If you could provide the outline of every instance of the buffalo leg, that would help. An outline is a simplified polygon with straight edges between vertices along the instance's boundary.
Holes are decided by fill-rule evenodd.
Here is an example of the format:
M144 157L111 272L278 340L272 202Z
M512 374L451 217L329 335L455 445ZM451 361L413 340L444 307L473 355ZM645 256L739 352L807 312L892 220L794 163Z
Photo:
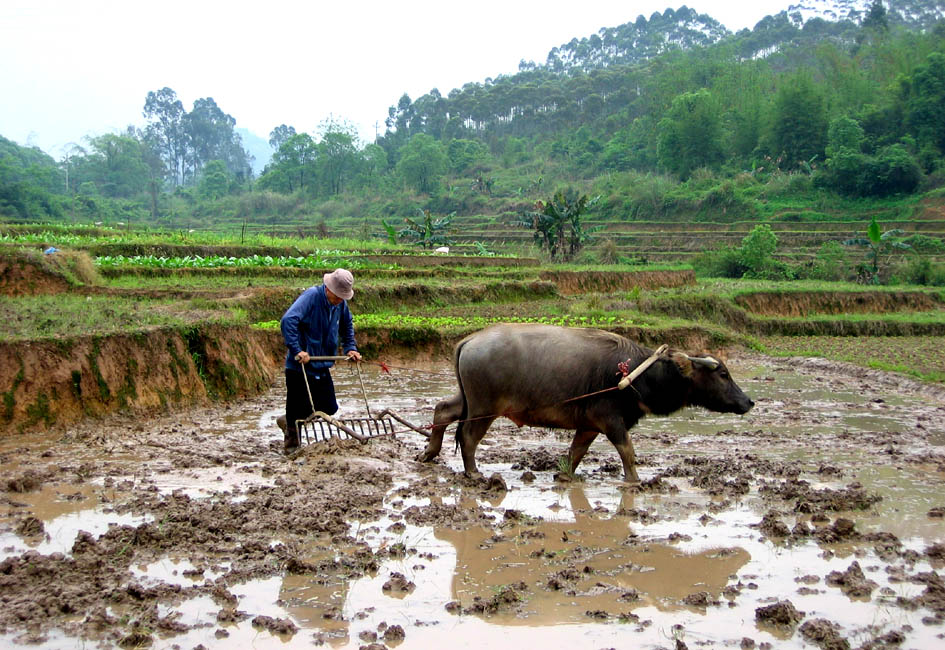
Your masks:
M569 452L569 463L570 471L574 473L587 451L589 447L599 434L599 431L577 431L572 441Z
M464 465L465 474L471 477L479 474L475 458L475 452L479 443L486 433L491 424L495 419L495 417L487 417L480 419L472 419L462 424L461 431L459 435L459 443Z
M617 428L606 431L607 437L614 445L622 461L624 472L624 480L629 483L639 484L640 480L635 468L635 454L633 446L628 434L625 428Z
M452 397L438 402L435 408L432 431L426 449L416 458L421 462L430 462L440 453L445 430L452 423L460 419L463 405L463 396L460 392Z

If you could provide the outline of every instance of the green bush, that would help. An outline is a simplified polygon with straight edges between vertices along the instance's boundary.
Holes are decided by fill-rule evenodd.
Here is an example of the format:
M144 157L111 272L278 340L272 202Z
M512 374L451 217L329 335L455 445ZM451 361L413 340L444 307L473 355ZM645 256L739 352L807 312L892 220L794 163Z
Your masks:
M803 275L811 279L830 281L841 281L848 280L850 275L850 268L846 260L846 250L839 242L829 241L822 244L812 264Z
M697 275L705 277L742 278L748 269L744 264L737 249L727 245L723 244L715 249L706 251L696 256L693 260L693 267Z
M915 257L908 262L900 267L895 274L895 281L911 284L930 286L945 286L945 265L941 264L933 264L928 258L920 257Z
M902 242L910 247L917 252L922 253L940 253L945 252L945 243L942 239L921 234L915 234L903 239Z

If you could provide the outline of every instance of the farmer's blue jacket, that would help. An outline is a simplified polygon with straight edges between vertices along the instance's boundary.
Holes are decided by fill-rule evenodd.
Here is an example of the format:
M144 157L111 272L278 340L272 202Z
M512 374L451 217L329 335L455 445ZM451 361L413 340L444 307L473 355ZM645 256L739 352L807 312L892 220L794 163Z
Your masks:
M334 356L338 354L339 333L342 339L344 354L356 348L352 317L346 300L334 306L329 303L325 291L325 285L309 288L300 295L281 318L281 329L287 349L285 368L301 371L303 366L294 357L303 349L311 356ZM334 363L329 361L312 361L304 365L310 376L317 377Z

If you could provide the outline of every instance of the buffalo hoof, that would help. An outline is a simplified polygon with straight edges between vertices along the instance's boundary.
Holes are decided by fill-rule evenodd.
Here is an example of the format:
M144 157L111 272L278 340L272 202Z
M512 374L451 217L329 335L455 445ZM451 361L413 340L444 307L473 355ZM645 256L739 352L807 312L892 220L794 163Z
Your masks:
M438 454L425 451L416 456L416 461L424 463L430 462L434 460Z

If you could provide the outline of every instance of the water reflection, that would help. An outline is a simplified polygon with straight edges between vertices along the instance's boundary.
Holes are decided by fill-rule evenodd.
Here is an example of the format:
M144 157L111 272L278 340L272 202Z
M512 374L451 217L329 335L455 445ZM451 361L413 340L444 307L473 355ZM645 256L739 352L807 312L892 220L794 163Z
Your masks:
M750 555L742 548L715 548L687 554L672 545L639 539L627 514L635 506L632 492L623 492L617 514L597 514L580 486L574 486L567 491L572 521L539 522L517 518L509 519L498 537L492 529L475 528L467 530L436 529L435 536L450 543L455 548L456 562L451 587L452 597L465 604L477 597L488 600L503 586L523 582L529 587L525 617L499 614L491 620L508 624L540 625L585 620L587 611L602 611L615 616L636 607L651 605L663 611L672 611L683 607L681 600L698 592L707 592L712 600L718 600L730 577L749 561Z

